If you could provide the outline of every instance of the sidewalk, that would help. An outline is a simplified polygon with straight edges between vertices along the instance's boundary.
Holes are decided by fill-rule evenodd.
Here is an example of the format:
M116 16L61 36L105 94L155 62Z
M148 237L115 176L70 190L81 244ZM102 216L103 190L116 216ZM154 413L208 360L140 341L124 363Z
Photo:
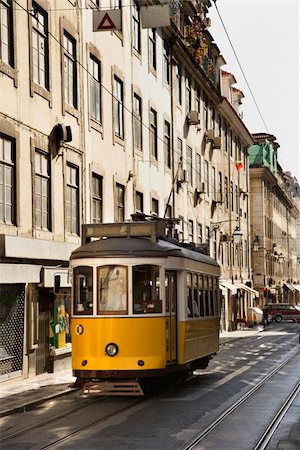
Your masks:
M66 394L74 389L72 384L77 380L72 375L71 369L67 369L56 373L47 373L23 380L18 379L12 379L8 381L0 382L0 417L18 412L23 411L46 400ZM258 328L246 329L229 332L222 332L220 336L220 344L222 345L228 342L238 339L252 336L262 331Z
M18 412L24 411L34 405L41 403L46 400L66 394L74 389L72 386L76 379L72 374L71 368L55 373L47 373L23 380L17 379L13 379L0 383L0 417Z

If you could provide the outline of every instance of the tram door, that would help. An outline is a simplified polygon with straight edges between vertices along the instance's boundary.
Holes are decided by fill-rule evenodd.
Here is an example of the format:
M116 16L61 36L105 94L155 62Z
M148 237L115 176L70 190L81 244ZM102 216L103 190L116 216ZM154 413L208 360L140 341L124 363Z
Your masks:
M172 271L166 271L165 274L166 301L166 355L167 363L171 363L176 362L177 336L177 320L176 315L177 295L177 291L176 287L177 285L176 272Z

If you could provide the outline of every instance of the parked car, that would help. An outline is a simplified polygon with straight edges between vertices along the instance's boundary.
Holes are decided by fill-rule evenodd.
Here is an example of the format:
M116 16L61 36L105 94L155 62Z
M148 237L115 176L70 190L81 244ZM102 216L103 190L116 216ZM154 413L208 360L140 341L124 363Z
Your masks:
M280 322L283 320L287 320L300 321L300 310L293 305L292 305L288 303L272 303L267 305L267 306L269 310L269 315L272 319L272 321Z
M263 322L263 312L261 308L257 307L250 307L248 308L247 321L247 326L250 327L257 324L262 324Z

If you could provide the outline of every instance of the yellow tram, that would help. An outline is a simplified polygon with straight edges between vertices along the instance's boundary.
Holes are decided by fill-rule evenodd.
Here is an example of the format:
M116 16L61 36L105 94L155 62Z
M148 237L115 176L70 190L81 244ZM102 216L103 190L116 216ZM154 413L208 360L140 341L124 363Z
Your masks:
M186 373L199 368L206 368L209 360L219 349L220 304L219 297L219 266L214 259L194 249L181 246L177 240L166 237L166 222L161 220L152 221L83 225L83 245L72 253L70 263L73 275L72 354L73 375L80 381L122 381L161 376L174 372Z

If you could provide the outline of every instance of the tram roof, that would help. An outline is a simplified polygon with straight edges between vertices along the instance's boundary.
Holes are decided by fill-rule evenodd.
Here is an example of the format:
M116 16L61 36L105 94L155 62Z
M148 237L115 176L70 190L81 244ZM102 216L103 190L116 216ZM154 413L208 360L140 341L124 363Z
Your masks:
M198 250L184 247L177 244L167 239L160 239L154 242L149 238L135 237L118 237L120 238L110 237L109 238L101 239L90 242L83 245L71 253L71 259L87 258L108 257L177 257L186 258L215 266L219 266L217 262L211 257L202 253Z

